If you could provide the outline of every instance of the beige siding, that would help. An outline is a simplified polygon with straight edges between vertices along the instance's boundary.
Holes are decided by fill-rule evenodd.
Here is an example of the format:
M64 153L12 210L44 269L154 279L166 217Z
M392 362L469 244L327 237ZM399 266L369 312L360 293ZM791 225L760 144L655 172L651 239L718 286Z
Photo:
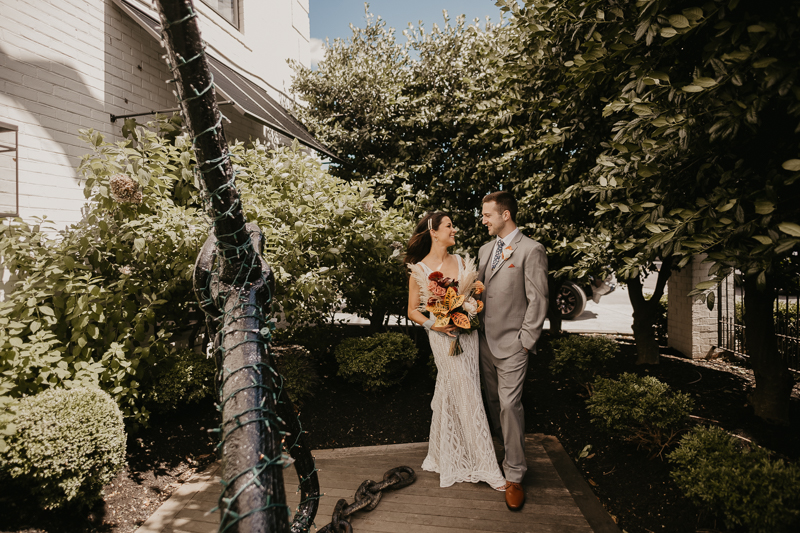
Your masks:
M77 167L80 157L89 150L78 138L79 128L94 128L113 140L119 138L121 123L111 124L109 116L176 107L176 98L165 81L171 77L162 58L164 52L159 43L143 30L110 0L0 0L0 121L19 127L19 179L20 213L22 217L46 216L62 227L79 219L83 198ZM242 0L243 23L241 32L200 2L196 2L201 13L201 28L205 39L219 56L256 80L271 85L270 94L284 102L291 75L286 59L291 58L308 64L308 0ZM264 127L240 116L231 106L222 109L233 122L225 126L228 138L246 140L265 136Z

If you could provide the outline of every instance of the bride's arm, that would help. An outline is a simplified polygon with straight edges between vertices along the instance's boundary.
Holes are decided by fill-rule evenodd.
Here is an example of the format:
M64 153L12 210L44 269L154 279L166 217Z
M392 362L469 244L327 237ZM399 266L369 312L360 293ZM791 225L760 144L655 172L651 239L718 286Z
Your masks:
M444 327L433 327L433 319L430 319L419 310L420 302L420 289L414 277L410 276L409 281L408 318L417 324L425 326L432 330L452 336L452 331L456 329L456 326L452 324Z

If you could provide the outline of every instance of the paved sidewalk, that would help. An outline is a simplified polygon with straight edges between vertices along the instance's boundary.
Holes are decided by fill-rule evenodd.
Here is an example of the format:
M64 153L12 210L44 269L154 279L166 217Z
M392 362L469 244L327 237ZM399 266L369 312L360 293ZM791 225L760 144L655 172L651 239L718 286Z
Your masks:
M352 503L354 491L366 479L380 480L387 470L402 465L413 467L418 478L411 486L395 491L387 491L374 511L354 513L351 523L355 533L453 533L466 531L480 533L620 533L618 528L597 499L555 437L538 434L526 435L526 454L529 470L524 483L527 500L521 512L510 512L506 508L503 496L484 483L459 483L449 488L439 488L439 475L420 470L420 466L427 452L427 443L420 443L323 450L315 452L322 492L316 527L327 525L335 503L342 497ZM183 485L138 529L137 533L212 533L217 531L219 514L207 512L216 505L219 494L219 462L202 473L196 475ZM296 479L291 468L285 471L287 496L290 509L295 509L299 502Z
M614 335L632 335L633 310L628 295L627 287L623 285L618 285L615 291L602 297L598 303L589 300L583 313L577 319L562 322L562 330L577 333L590 333ZM359 325L368 325L369 321L352 314L336 313L334 319L348 324ZM397 325L397 317L390 317L390 325ZM549 329L549 321L545 320L544 329Z

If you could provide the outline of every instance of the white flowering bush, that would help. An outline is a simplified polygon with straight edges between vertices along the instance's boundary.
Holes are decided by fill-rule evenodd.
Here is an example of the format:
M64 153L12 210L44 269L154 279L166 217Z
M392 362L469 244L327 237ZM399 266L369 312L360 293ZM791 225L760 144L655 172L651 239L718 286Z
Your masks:
M98 389L77 388L73 389L49 389L35 395L23 398L18 402L14 419L15 433L7 440L8 446L0 454L0 478L7 476L34 495L44 509L90 505L100 498L102 487L108 484L124 466L126 441L122 414L110 395Z

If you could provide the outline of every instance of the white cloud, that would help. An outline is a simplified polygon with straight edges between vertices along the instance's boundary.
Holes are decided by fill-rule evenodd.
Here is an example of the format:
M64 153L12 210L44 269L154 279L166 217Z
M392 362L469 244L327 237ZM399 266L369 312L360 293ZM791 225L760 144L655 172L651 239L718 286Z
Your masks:
M310 38L310 60L312 68L316 68L317 64L324 59L325 51L325 43L323 40L316 38Z

